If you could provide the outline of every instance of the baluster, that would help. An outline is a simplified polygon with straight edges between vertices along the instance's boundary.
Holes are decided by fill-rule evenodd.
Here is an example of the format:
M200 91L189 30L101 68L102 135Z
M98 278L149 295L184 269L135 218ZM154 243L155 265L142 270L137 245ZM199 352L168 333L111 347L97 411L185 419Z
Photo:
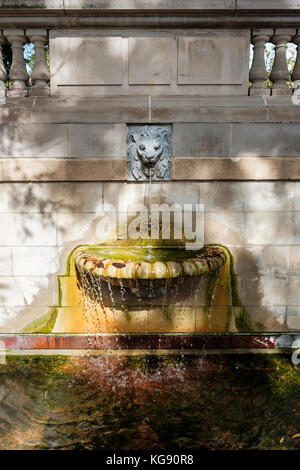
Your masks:
M34 82L33 87L29 90L29 94L35 96L45 95L49 95L50 89L48 85L50 79L50 75L47 64L45 47L48 41L48 36L46 30L30 30L25 32L33 44L34 42L35 52L35 56L34 65L32 73L32 79Z
M6 88L5 83L7 79L7 75L5 67L3 62L2 53L2 47L5 42L5 38L0 34L0 97L2 97L6 95Z
M287 48L287 44L295 34L296 30L275 29L275 34L270 40L276 45L275 54L275 58L270 78L274 84L272 90L272 95L290 95L292 90L288 88L286 82L289 78L289 73L287 65L286 54Z
M3 33L11 44L12 48L12 62L9 77L13 82L13 84L9 90L9 96L27 96L27 84L28 76L24 59L24 53L23 46L27 41L24 34L24 30L4 30Z
M294 85L295 88L299 88L300 82L300 37L299 30L298 30L296 35L293 39L293 44L294 42L297 46L297 55L295 64L292 75L292 80L295 82Z
M267 71L265 65L264 53L265 49L265 45L273 34L273 29L258 29L252 31L252 42L254 45L253 56L253 60L252 65L249 76L252 85L250 89L250 95L270 95L270 90L265 86L264 82L267 78Z

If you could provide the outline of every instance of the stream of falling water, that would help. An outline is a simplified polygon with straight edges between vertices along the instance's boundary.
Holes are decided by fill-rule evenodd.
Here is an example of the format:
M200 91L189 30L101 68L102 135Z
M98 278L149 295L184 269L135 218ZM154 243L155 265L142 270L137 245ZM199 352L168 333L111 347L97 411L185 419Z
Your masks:
M88 331L88 342L90 349L92 346L92 342L91 335L94 339L94 346L98 347L96 332L99 331L107 330L108 325L106 309L104 303L102 293L102 282L99 276L96 283L94 276L82 271L80 276L84 306L84 313Z

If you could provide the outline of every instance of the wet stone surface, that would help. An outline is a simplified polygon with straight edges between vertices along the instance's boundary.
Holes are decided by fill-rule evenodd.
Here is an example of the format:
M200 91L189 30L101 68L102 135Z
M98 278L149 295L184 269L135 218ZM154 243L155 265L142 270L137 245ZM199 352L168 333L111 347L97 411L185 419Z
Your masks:
M0 364L0 449L122 449L126 450L145 449L168 450L203 449L300 449L300 379L299 368L291 363L291 356L258 355L194 356L139 356L109 355L79 357L39 356L8 357L5 364Z

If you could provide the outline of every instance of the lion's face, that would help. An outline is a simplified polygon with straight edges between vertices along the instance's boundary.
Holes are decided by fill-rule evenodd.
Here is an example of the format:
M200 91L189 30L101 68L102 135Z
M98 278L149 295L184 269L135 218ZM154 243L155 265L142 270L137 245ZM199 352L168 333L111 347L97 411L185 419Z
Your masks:
M162 153L163 149L162 144L158 139L142 137L138 144L137 148L137 152L140 159L145 166L149 168L154 167Z
M168 131L160 127L153 126L147 126L147 129L137 129L136 132L129 134L129 145L128 149L131 160L131 170L133 175L136 180L147 180L152 178L161 179L163 178L166 172L170 167L170 149L168 145ZM167 157L164 161L164 156Z

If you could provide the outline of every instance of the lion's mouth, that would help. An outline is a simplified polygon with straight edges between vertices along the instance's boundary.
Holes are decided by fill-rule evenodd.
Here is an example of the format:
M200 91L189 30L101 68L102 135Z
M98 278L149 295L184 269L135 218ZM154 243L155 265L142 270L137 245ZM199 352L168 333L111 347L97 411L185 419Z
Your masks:
M146 161L144 162L145 166L146 166L150 168L155 166L157 162L158 161Z

